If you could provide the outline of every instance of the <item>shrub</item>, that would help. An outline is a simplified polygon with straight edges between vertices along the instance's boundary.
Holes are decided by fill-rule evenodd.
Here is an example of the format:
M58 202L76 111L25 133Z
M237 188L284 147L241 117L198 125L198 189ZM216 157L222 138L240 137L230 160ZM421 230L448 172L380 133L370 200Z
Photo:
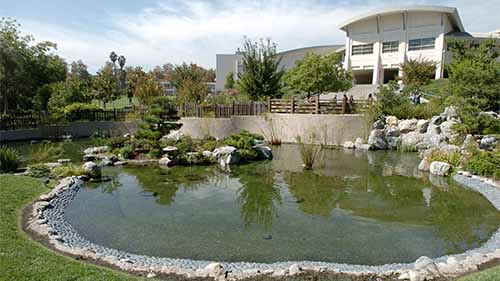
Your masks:
M53 168L50 173L52 177L57 178L61 178L73 176L77 176L85 174L85 171L82 166L78 165L68 164L69 165L64 165L57 167Z
M468 160L465 165L466 170L470 171L474 174L483 176L492 177L496 179L500 179L500 148L498 148L494 151L475 151L472 155Z
M119 152L124 159L133 159L135 156L135 147L133 144L129 144L119 149Z
M434 149L430 151L430 152L425 158L428 163L431 163L436 161L443 162L450 164L453 168L456 168L460 166L462 162L462 154L458 151L448 152L438 149Z
M49 141L44 140L37 146L31 146L31 162L37 163L46 162L57 159L57 158L61 158L64 153L63 143L55 144Z
M148 153L148 157L151 158L157 159L161 158L162 154L162 151L159 149L153 149Z
M308 170L312 170L313 166L319 157L322 150L322 146L314 144L313 143L317 138L316 134L312 133L307 140L303 140L300 136L295 137L298 144L301 158L304 164L304 169Z
M118 137L112 137L105 140L104 144L108 146L112 149L115 149L120 148L131 142L131 139L126 137L120 136L116 136Z
M203 150L213 151L214 150L218 147L222 146L224 143L213 138L206 140L202 143L201 148Z
M45 177L49 177L51 171L49 167L42 163L37 163L39 164L34 164L29 166L29 171L28 175L32 177L40 178Z
M255 140L263 140L263 137L260 135L251 133L243 129L240 133L233 134L223 141L225 144L231 146L238 148L240 155L243 160L252 160L257 158L258 154L253 147L255 146Z
M19 166L20 164L19 154L18 151L12 148L5 146L1 147L0 148L0 172L15 172Z
M92 144L95 146L103 146L107 144L107 138L109 138L109 136L107 132L106 131L98 130L94 132L91 137Z

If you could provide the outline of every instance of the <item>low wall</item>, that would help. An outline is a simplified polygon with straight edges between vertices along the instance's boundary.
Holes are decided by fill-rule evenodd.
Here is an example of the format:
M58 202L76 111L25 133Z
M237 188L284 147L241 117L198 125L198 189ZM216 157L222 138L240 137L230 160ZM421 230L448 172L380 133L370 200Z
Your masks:
M128 133L135 133L137 130L137 122L133 121L120 122L110 121L94 121L92 122L74 122L69 124L61 125L41 126L35 129L26 129L16 130L0 131L0 142L17 141L58 138L63 135L70 135L74 138L83 138L92 136L93 133L97 131L106 131L113 135L122 135Z
M264 135L268 140L273 136L286 143L296 143L296 137L301 136L305 141L333 145L339 145L346 141L354 141L358 137L366 139L370 124L366 120L362 115L326 115L304 114L267 114L259 116L233 116L229 118L182 118L180 122L184 125L180 129L185 134L190 135L197 138L209 135L219 138L223 138L228 136L241 130L245 130ZM314 133L316 137L310 141L309 136Z

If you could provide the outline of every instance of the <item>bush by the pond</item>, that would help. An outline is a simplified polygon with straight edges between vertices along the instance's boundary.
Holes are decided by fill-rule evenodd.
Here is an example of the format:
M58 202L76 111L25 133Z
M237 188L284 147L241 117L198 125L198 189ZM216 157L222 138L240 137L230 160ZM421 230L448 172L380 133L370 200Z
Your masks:
M302 136L297 136L296 138L299 148L300 155L304 165L304 169L308 170L312 169L314 165L319 158L322 148L320 145L313 144L317 137L315 133L311 133L306 140L300 137Z
M161 158L162 154L162 151L159 149L153 149L148 153L148 157L153 159L157 159Z
M444 162L450 164L453 168L454 169L458 167L459 167L462 162L462 154L458 151L448 152L443 150L437 149L432 149L425 157L425 158L428 163L437 162Z
M18 151L10 147L5 146L1 146L3 147L0 147L0 172L14 172L19 167L20 163L19 155Z
M129 144L119 149L119 154L125 159L133 159L135 156L135 148L133 144Z
M39 178L45 177L49 177L51 171L49 167L43 163L39 163L35 164L29 165L28 174L29 176Z
M78 165L70 164L66 165L64 165L57 167L53 168L50 173L51 177L58 178L62 178L66 177L84 175L85 171L82 166Z
M31 151L31 162L35 163L39 163L52 161L62 157L64 153L64 143L59 143L55 144L50 141L43 140L40 144L36 146L32 146Z
M474 174L483 176L492 177L496 179L500 179L500 147L493 151L477 151L473 152L472 156L470 157L465 165L466 170L470 171Z

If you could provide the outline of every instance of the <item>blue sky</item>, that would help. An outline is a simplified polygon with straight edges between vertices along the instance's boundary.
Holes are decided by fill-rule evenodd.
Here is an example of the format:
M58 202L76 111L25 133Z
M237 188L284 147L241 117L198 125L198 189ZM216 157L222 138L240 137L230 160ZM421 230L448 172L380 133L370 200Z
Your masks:
M344 44L344 35L337 27L339 23L357 14L391 5L424 4L453 6L458 8L466 29L473 32L489 31L500 29L500 18L495 7L500 7L500 0L472 1L468 0L418 1L378 1L372 0L346 1L342 0L320 1L288 1L262 0L246 1L226 0L208 1L196 0L192 1L148 0L143 1L95 0L78 1L48 0L14 1L0 0L0 17L9 17L17 19L22 26L23 32L33 34L37 40L49 40L58 44L58 53L69 61L81 59L88 64L91 71L97 70L104 62L112 50L127 57L129 65L141 65L147 69L165 63L195 62L206 67L215 67L215 53L233 53L242 43L244 36L254 39L263 38L270 38L278 44L278 49L283 50L319 44Z

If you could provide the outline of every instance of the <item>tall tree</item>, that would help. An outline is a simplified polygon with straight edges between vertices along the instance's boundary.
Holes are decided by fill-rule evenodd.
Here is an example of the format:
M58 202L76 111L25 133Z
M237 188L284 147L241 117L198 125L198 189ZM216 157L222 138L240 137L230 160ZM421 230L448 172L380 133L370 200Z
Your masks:
M193 102L198 103L204 101L204 100L208 94L208 88L205 83L207 79L207 74L206 70L199 66L195 64L188 64L184 63L175 67L172 73L171 78L171 82L173 86L177 89L177 95L179 103Z
M332 92L345 91L351 87L352 83L351 74L341 66L341 57L336 52L322 56L317 54L309 53L303 59L298 61L295 67L286 72L283 78L286 84L297 90L311 94L319 94L327 92Z
M415 59L410 59L399 65L403 74L402 80L405 87L404 92L407 93L414 94L418 93L422 91L422 86L429 84L432 79L434 78L436 70L436 62L428 59L422 58Z
M120 92L117 86L118 84L118 80L113 71L113 64L107 62L106 65L98 71L94 79L93 84L93 94L94 98L102 102L104 107L106 107L106 104L115 100L124 93Z
M234 77L234 73L233 72L229 72L226 76L225 78L225 82L224 87L226 90L230 89L234 89L235 85Z
M137 97L142 105L151 106L155 98L162 95L163 89L158 80L157 81L153 74L149 74L137 72L136 77L133 78L134 96Z
M70 75L72 79L78 79L82 81L89 82L91 78L91 76L89 72L86 64L84 64L82 60L77 60L79 61L73 61L70 66Z
M246 39L244 44L243 59L243 73L239 73L239 79L237 83L237 87L241 93L248 95L253 100L257 100L269 97L281 96L281 79L284 73L279 67L280 60L276 55L276 45L269 40L265 41L261 40L260 43L249 41L251 40Z

